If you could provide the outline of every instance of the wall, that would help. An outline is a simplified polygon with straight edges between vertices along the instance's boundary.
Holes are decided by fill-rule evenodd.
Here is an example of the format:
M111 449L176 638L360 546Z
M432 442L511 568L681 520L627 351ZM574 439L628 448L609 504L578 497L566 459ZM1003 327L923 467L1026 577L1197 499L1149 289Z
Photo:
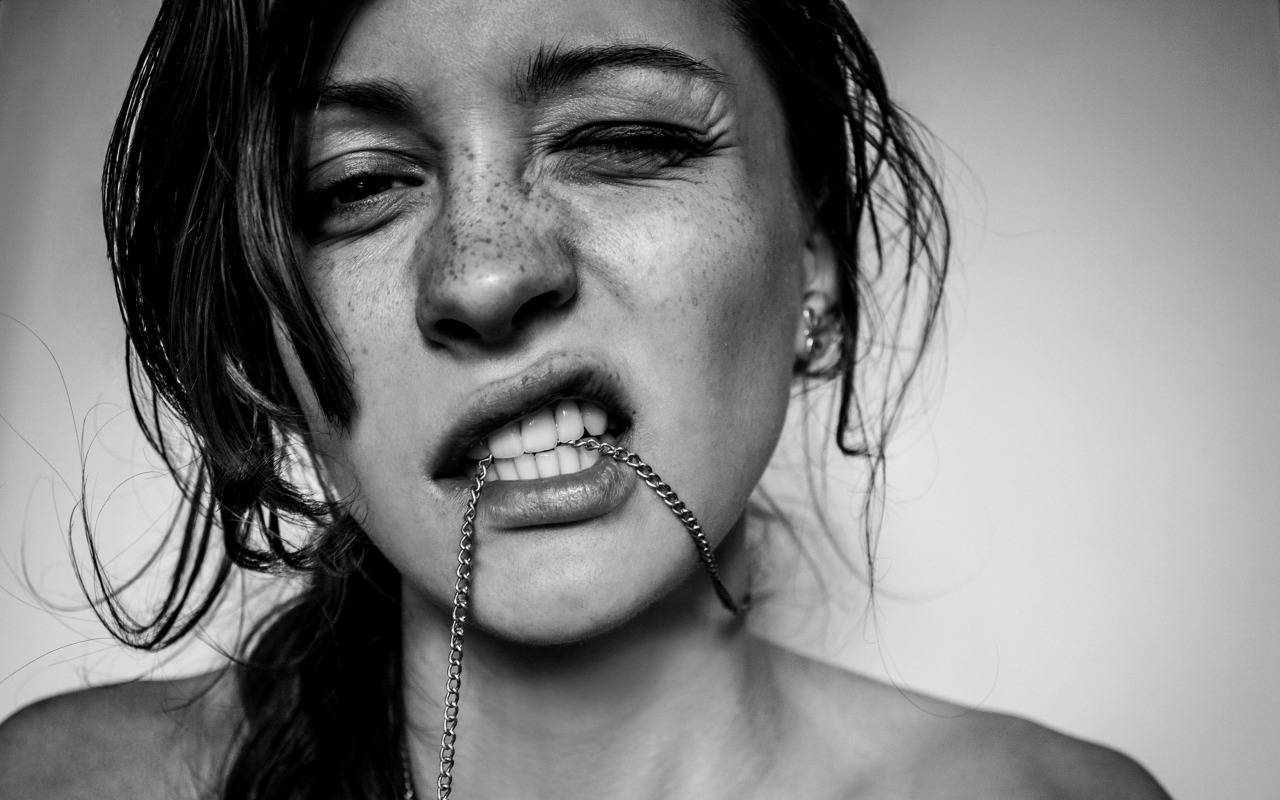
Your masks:
M820 627L796 625L795 641L866 671L974 705L1010 710L1128 751L1150 767L1177 798L1268 798L1280 778L1274 756L1280 749L1280 581L1280 367L1280 14L1272 1L1200 2L1185 0L863 0L856 5L904 104L929 124L942 143L959 234L944 360L934 360L927 398L898 441L878 562L882 581L874 614L855 603ZM124 409L123 350L96 217L100 155L154 3L5 0L0 15L0 311L0 385L0 577L0 713L56 690L152 668L111 648L83 611L53 614L41 605L77 603L61 534L73 506L83 460L96 513L122 551L158 517L165 499ZM208 657L198 650L159 670L180 673Z

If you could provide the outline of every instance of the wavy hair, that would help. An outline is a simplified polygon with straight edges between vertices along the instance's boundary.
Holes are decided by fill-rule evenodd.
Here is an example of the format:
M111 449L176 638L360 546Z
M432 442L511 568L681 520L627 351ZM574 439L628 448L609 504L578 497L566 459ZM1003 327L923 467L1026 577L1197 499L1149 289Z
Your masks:
M303 277L299 258L305 244L294 216L294 115L313 95L310 83L350 13L350 3L302 0L165 0L138 63L107 152L103 183L104 222L121 313L127 328L131 394L138 422L181 488L183 502L165 541L177 558L163 564L166 593L148 609L134 610L108 574L89 534L90 576L100 600L94 606L113 635L132 647L159 650L184 638L213 612L237 570L305 575L305 589L254 627L237 658L244 723L220 789L227 798L391 798L399 782L400 686L399 575L336 503L307 490L306 426L275 346L275 330L288 337L327 417L341 427L354 413L350 376ZM894 105L872 49L841 0L720 0L724 8L768 72L785 113L795 178L840 257L836 358L797 370L805 381L838 381L839 403L834 442L844 454L868 460L874 480L883 470L885 444L938 316L950 234L938 187L913 123ZM286 532L293 524L314 532L300 541ZM865 522L870 567L872 521Z

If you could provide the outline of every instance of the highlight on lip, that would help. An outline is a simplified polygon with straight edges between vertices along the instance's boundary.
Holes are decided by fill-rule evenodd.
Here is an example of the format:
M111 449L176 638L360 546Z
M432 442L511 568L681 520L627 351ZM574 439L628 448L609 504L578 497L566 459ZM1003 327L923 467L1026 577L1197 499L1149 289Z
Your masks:
M617 444L617 439L608 433L614 422L603 408L591 402L563 398L502 427L468 451L467 457L478 460L492 454L495 458L490 480L516 481L555 477L579 472L595 465L602 458L598 451L581 450L563 443L588 435L610 444Z

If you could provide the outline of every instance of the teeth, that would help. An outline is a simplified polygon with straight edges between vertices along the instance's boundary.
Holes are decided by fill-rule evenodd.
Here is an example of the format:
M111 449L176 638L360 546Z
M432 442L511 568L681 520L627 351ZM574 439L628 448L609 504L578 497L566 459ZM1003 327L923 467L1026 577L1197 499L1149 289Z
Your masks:
M529 480L539 478L535 455L524 453L514 458L514 463L518 477L522 480Z
M582 466L580 456L580 452L577 448L566 445L558 445L555 450L557 458L560 474L570 474L581 470Z
M554 410L554 421L558 442L567 442L582 437L585 430L578 402L570 400L565 400L557 403Z
M583 424L587 432L593 436L599 436L605 433L607 429L607 415L600 407L590 403L583 403L581 407L581 412Z
M617 440L605 434L609 424L607 413L597 404L572 400L561 400L518 421L508 424L468 451L468 458L480 459L491 453L495 459L489 480L529 480L575 473L595 465L602 458L599 453L562 444L589 435L612 444Z
M558 455L554 449L540 452L535 455L536 469L539 477L555 477L562 474L560 469Z
M505 426L488 439L488 450L494 455L495 459L508 459L515 458L525 452L522 444L521 425L518 421Z
M510 459L502 459L494 461L494 467L497 473L492 479L509 480L519 480L519 476L516 469L514 460Z
M530 453L539 453L553 449L557 443L557 430L552 409L547 407L524 419L521 424L521 439L523 452Z

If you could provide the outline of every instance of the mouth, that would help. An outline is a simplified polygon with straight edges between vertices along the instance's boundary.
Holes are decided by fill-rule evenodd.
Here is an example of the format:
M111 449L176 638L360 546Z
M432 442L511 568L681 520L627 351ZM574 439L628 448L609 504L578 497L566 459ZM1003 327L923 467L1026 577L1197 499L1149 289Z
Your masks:
M616 444L629 428L628 422L615 412L611 413L598 403L580 398L562 398L554 401L521 418L508 423L469 446L463 466L464 471L473 472L478 461L492 455L494 459L489 480L508 481L525 481L557 477L577 473L593 467L602 457L598 451L577 448L566 443L587 437L591 437L608 444Z
M608 515L628 501L638 482L631 470L596 451L571 446L566 442L589 437L608 444L628 445L633 427L632 407L615 372L578 356L557 353L517 376L486 386L470 398L448 435L431 471L434 480L462 501L471 486L479 459L494 457L479 508L482 526L491 531L510 531L581 522Z
M601 459L600 453L570 446L565 443L588 436L610 444L618 444L631 430L630 406L614 373L570 356L548 358L533 369L498 384L492 384L472 398L446 438L446 444L430 472L436 480L470 479L479 460L492 455L494 459L488 481L530 481L576 474L594 467Z

